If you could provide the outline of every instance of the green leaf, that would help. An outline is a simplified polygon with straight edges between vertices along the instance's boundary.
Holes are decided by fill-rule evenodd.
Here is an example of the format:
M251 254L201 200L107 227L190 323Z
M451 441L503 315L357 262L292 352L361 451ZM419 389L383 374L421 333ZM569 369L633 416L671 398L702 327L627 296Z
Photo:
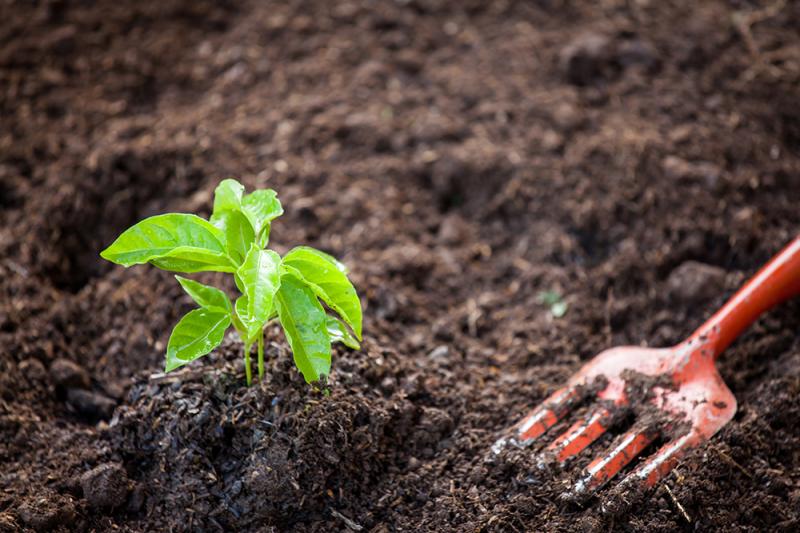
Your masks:
M230 178L221 181L216 188L215 192L212 219L212 223L216 217L224 212L235 211L241 210L241 203L245 187L236 180Z
M327 316L327 330L332 342L340 342L355 350L361 349L358 341L350 332L341 320L332 316Z
M333 256L322 251L311 247L303 246L296 247L296 248L308 250L327 259L332 263L345 275L349 274L349 269L341 262Z
M181 277L176 275L175 277L185 291L198 305L211 311L232 313L232 305L227 295L221 290L215 287L206 285L193 280Z
M560 318L564 316L568 310L568 305L557 291L543 291L538 294L537 299L549 308L551 315L555 318Z
M188 273L204 271L234 272L235 267L226 251L224 234L209 222L197 216L189 214L172 213L150 217L141 221L125 231L107 248L100 254L104 259L127 267L148 262L162 269Z
M163 270L186 273L193 273L207 271L231 272L236 268L229 256L225 255L225 264L216 264L222 260L218 255L211 255L193 248L182 247L176 249L166 256L153 259L149 263Z
M312 290L300 280L288 274L282 278L275 300L279 319L292 350L295 363L308 384L320 380L322 376L329 374L331 363L331 342L327 329L327 315Z
M294 269L315 293L349 325L355 333L357 339L361 340L362 326L362 315L361 304L355 289L340 266L339 262L334 260L328 255L309 247L296 247L287 253L282 260L282 264Z
M237 181L233 179L226 179L219 184L215 191L214 209L211 219L215 224L227 213L242 212L249 221L254 233L262 247L266 246L269 238L270 222L274 219L283 214L283 209L277 197L277 193L273 189L258 190L244 196L244 187ZM247 251L248 247L245 247L243 254Z
M173 330L168 342L165 371L169 372L198 358L209 353L223 341L225 331L231 323L230 314L206 309L195 309L186 314L178 323Z
M224 233L226 242L226 247L228 254L239 266L243 261L255 238L255 234L252 225L246 216L240 211L224 211L220 213L216 213L212 219L212 223Z
M254 338L265 324L273 308L273 298L281 283L279 275L280 255L270 250L263 250L254 244L236 273L243 286L246 299L240 306L238 299L236 305L237 313L246 330L248 339Z
M215 191L214 206L211 219L212 224L221 230L225 234L227 252L235 260L237 265L242 262L255 238L254 227L248 215L243 212L242 203L244 191L244 186L234 179L224 179L217 187Z
M270 222L276 218L282 215L284 211L275 191L271 189L255 190L254 192L244 196L241 203L243 212L247 215L252 224L256 234L259 237L269 236L269 232ZM267 245L263 241L262 246Z
M243 342L247 342L250 340L247 334L247 329L243 321L247 316L247 311L248 303L246 295L242 295L236 299L234 306L236 319L233 321L242 338Z

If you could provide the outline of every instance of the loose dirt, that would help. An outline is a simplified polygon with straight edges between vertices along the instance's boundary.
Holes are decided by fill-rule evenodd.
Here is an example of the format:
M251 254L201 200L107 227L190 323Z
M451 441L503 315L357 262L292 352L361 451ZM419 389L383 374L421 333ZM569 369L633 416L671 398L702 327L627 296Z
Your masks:
M621 517L604 518L593 500L583 508L561 505L558 494L613 434L563 469L541 474L533 470L535 448L487 462L491 443L591 356L615 344L667 345L682 340L800 228L800 4L793 2L619 2L509 1L256 2L102 0L98 2L3 2L0 38L0 530L101 531L797 531L800 527L800 302L789 303L765 317L722 356L719 369L740 403L738 415L714 440L682 462L661 486ZM190 304L170 275L145 266L126 270L102 262L96 254L122 230L142 217L167 211L209 211L215 183L232 174L251 187L275 187L288 211L272 230L279 251L302 242L327 250L349 265L365 306L365 340L362 351L336 350L329 396L302 383L279 331L269 331L267 381L244 388L239 344L230 337L214 355L180 373L158 378L169 330ZM538 298L541 291L558 291L570 307L556 320Z

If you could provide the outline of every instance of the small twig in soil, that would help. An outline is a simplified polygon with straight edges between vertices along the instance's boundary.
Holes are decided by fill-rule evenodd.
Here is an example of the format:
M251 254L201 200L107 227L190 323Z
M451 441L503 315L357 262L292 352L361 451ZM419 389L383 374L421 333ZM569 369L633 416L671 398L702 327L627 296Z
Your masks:
M722 450L716 449L717 452L721 459L729 465L737 469L748 478L751 479L753 478L752 474L736 461L726 453Z
M664 487L676 507L685 520L690 524L693 522L691 518L684 507L678 500L673 493L670 488L666 483Z
M477 336L477 324L478 320L482 317L482 312L475 299L469 299L467 303L467 323L468 329L470 336L475 337Z
M496 526L499 530L499 526L507 526L503 529L513 530L517 533L521 533L521 531L508 521L502 517L498 515L493 515L486 524L486 526Z
M779 77L781 73L780 69L770 64L762 54L758 45L752 33L752 27L758 23L776 16L786 6L786 0L777 0L775 3L760 10L747 13L738 12L734 14L733 21L733 25L741 37L754 63L742 76L742 80L749 81L756 77L760 72L765 70L774 76Z
M749 52L755 61L761 61L761 56L759 48L754 39L751 29L753 25L773 17L777 15L786 5L786 0L778 0L775 3L760 10L747 13L734 13L734 25L739 32Z
M362 531L364 527L355 522L351 519L333 509L329 510L333 516L343 521L348 529L355 531Z
M454 482L451 478L450 482L450 486L449 486L451 498L454 504L461 508L461 510L466 512L466 508L461 501L457 496Z

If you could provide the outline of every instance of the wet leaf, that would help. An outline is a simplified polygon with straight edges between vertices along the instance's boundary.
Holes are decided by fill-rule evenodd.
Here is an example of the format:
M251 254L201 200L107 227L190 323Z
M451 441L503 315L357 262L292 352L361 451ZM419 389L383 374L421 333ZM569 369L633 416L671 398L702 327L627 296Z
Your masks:
M262 190L257 190L243 197L242 202L242 209L250 221L262 247L267 245L268 241L271 221L282 215L284 211L275 191L271 189L266 189Z
M166 214L151 217L143 220L122 233L112 244L101 253L101 257L110 261L127 267L148 262L162 269L188 273L206 271L234 272L235 266L226 251L224 234L209 222L197 216L189 214Z
M316 381L329 374L331 363L331 342L327 328L327 317L325 312L314 293L305 283L291 275L284 275L275 300L279 319L292 350L295 363L308 383Z
M242 339L245 343L252 341L247 332L247 329L244 323L242 322L243 318L248 316L248 299L246 295L242 295L236 299L234 306L235 311L233 315L234 319L234 324Z
M258 239L260 247L265 247L268 242L271 221L283 214L283 209L275 191L271 189L257 190L244 196L244 187L237 181L233 179L226 179L219 184L215 191L214 209L211 219L215 224L228 213L241 212L249 222L254 234ZM244 249L243 256L249 247L249 243Z
M209 353L223 341L225 331L231 323L230 314L206 309L195 309L184 316L174 328L168 342L165 371L169 372Z
M211 311L232 313L232 305L227 295L221 290L215 287L209 286L190 279L185 278L176 275L175 277L185 291L198 305Z
M235 211L241 211L241 203L244 192L244 186L234 179L230 178L221 181L215 190L212 218L211 216L212 223L221 213Z
M234 260L237 265L241 265L255 238L255 234L251 224L247 217L240 211L225 211L215 215L211 222L224 233L226 242L226 248L229 256Z
M339 262L334 260L328 255L309 247L298 247L293 249L284 256L282 264L294 270L300 277L314 292L321 299L343 319L353 330L357 339L361 340L362 326L362 315L361 304L355 289L340 266Z
M240 319L245 328L248 339L252 339L256 336L267 321L273 308L273 298L281 283L279 276L280 256L271 250L263 250L254 244L251 248L242 264L236 273L243 286L245 298L240 305L237 299L236 309Z
M360 344L356 338L352 335L350 331L340 319L332 316L327 316L327 330L331 340L331 342L340 342L352 349L356 350L360 349Z

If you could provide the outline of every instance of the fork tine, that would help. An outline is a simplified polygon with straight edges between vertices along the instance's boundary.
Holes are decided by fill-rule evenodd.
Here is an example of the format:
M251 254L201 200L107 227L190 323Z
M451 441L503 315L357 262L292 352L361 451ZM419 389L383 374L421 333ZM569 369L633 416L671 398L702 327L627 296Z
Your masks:
M584 398L587 393L580 383L571 383L557 390L547 397L543 402L516 425L513 431L513 436L503 436L494 443L491 450L494 455L499 454L509 443L518 446L526 446L542 435L566 415L570 409Z
M582 396L579 387L571 386L567 386L557 390L553 393L537 408L525 418L520 423L517 430L517 438L521 440L528 441L538 438L564 417L571 408Z
M600 488L643 451L657 436L658 432L649 428L640 428L629 431L615 441L607 452L590 463L585 470L585 474L564 496L565 500L581 503L590 497L596 490Z
M658 452L644 462L622 480L610 493L601 506L601 510L604 514L613 515L619 515L636 502L638 496L644 494L646 489L652 488L672 470L679 461L692 447L696 446L700 439L696 433L690 433L669 442L660 448Z
M569 458L581 452L604 433L606 432L613 420L613 415L608 409L601 407L585 418L577 421L566 431L547 447L547 451L554 454L558 461L563 462Z

